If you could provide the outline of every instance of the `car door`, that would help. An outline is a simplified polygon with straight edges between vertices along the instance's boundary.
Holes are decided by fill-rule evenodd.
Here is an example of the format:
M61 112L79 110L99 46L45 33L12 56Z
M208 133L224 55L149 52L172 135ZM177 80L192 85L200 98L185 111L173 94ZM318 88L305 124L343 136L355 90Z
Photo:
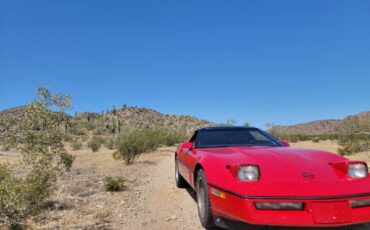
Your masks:
M179 162L178 166L179 170L180 173L187 182L191 184L193 181L193 169L196 163L194 165L194 152L196 152L195 148L191 150L180 147L177 154L178 154L178 158ZM193 148L198 132L196 131L193 135L188 141L193 143Z

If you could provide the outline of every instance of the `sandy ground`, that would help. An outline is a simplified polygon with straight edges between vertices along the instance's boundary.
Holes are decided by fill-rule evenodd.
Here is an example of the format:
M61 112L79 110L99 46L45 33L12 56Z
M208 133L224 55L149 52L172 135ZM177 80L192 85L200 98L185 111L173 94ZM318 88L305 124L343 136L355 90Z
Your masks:
M198 218L196 205L190 189L177 189L174 183L174 162L173 155L175 147L164 147L154 152L142 155L134 165L127 166L123 162L112 160L112 150L102 149L98 153L93 153L85 147L81 150L73 152L77 157L71 172L63 176L58 183L59 187L52 199L48 202L46 212L28 221L29 225L37 229L144 229L202 229ZM121 176L126 178L126 190L119 192L106 192L103 188L103 181L106 176ZM329 150L334 152L338 147L335 142L326 141L318 143L306 142L295 143L291 145L297 147ZM4 152L0 153L0 162L7 161L16 165L19 158L16 152ZM366 152L350 156L354 159L364 159L370 162L370 153ZM233 229L245 229L245 227L236 224ZM255 229L265 229L263 226Z

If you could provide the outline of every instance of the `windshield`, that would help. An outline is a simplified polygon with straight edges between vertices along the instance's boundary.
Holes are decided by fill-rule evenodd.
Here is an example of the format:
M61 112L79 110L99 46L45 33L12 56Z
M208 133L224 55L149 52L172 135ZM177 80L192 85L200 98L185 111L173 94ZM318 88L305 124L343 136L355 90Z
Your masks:
M254 128L233 128L227 129L218 129L202 130L199 134L196 141L196 148L209 148L216 147L239 146L282 146L282 144L276 139L270 135L266 133L261 130Z

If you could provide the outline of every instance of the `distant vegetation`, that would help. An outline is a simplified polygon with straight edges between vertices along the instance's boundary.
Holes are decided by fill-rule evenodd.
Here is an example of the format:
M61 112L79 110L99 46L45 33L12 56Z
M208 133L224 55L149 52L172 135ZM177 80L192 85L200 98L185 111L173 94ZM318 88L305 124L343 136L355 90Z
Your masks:
M292 142L303 141L309 140L314 142L318 142L322 140L337 140L339 145L342 146L338 149L338 153L342 155L347 155L358 152L366 151L370 150L370 112L364 112L357 115L350 116L342 120L331 120L317 121L304 124L289 126L272 126L269 130L270 133L278 137L278 138Z
M75 150L81 149L86 141L88 146L93 151L98 151L103 145L109 149L114 149L118 147L117 140L123 133L127 133L133 130L143 130L147 129L158 130L168 130L169 132L176 133L180 132L188 135L197 128L216 125L207 121L188 116L178 115L169 115L163 114L151 109L135 107L131 107L124 105L118 109L114 108L109 110L101 111L101 113L87 112L80 112L72 116L63 113L66 122L61 126L64 130L63 137L63 141L71 143L71 147ZM7 120L13 119L9 122L5 122L0 128L0 145L4 150L9 148L3 143L1 133L6 129L12 129L24 119L27 106L21 106L0 112L0 119ZM178 141L178 138L167 138L167 145L173 145L173 141Z

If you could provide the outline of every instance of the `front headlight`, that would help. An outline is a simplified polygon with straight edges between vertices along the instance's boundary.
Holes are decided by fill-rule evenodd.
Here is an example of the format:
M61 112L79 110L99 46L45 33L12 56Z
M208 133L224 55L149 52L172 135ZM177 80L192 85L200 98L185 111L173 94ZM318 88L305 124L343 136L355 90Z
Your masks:
M248 165L250 166L240 166L238 170L238 176L239 180L244 181L258 181L260 176L259 169L257 166Z
M353 163L348 165L348 175L353 178L366 178L368 175L368 169L366 164L360 163Z

